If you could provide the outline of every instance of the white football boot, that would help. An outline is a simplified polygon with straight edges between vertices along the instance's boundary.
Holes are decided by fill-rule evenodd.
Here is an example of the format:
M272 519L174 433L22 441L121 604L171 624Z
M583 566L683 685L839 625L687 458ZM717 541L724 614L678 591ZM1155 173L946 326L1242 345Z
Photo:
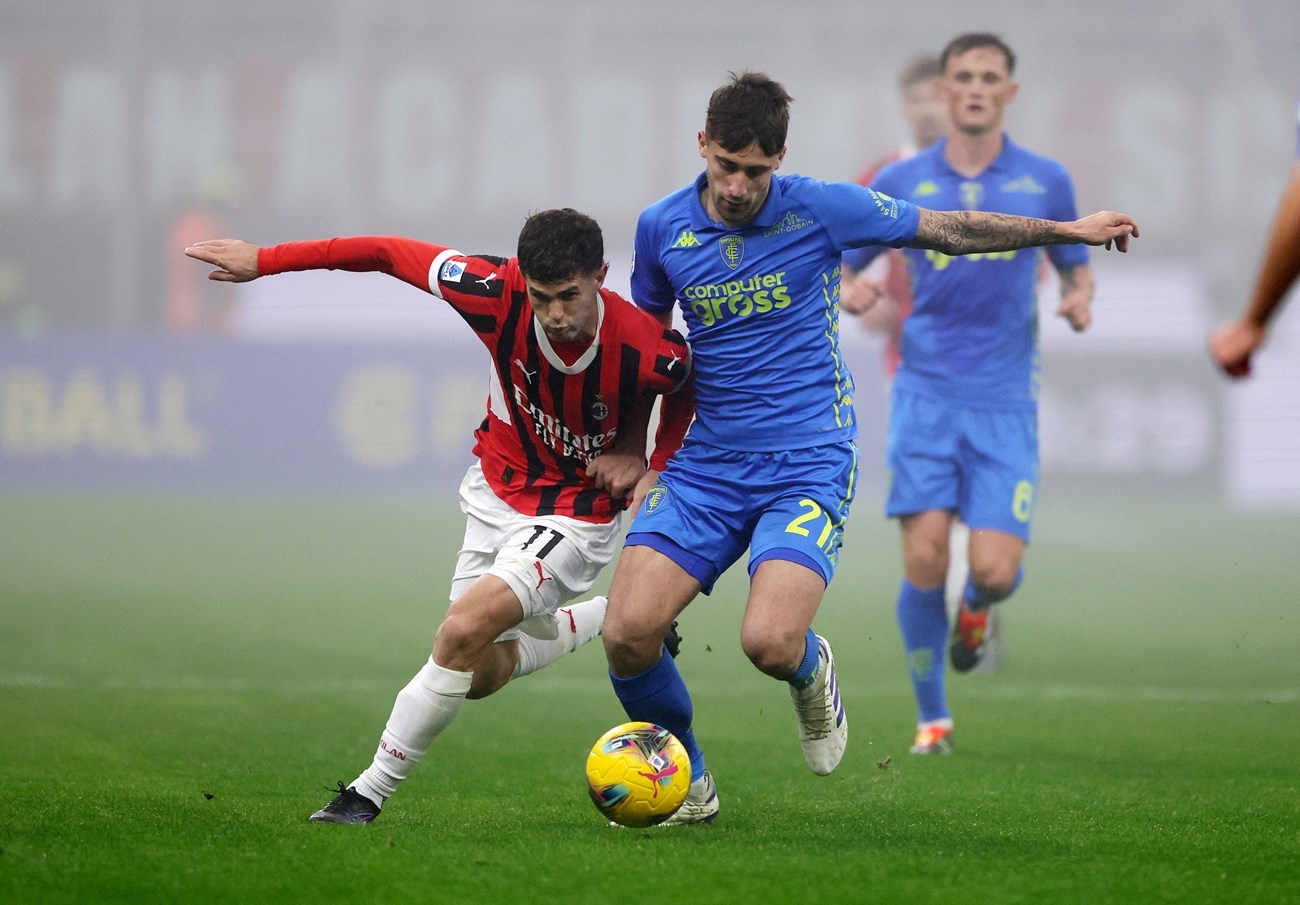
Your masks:
M817 775L827 775L834 771L844 755L848 736L848 723L841 699L833 656L829 643L822 636L816 636L819 648L819 667L816 679L805 690L791 687L790 691L800 723L800 739L804 758L810 769Z

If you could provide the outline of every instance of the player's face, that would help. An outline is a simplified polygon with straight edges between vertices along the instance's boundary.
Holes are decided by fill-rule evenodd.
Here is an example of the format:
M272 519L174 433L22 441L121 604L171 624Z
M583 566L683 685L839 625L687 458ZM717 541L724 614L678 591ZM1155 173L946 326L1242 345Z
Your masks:
M607 272L608 265L603 265L595 275L577 277L555 283L541 283L525 277L529 299L534 315L550 340L560 342L589 342L594 338L598 319L598 293Z
M770 187L772 174L777 170L784 156L785 148L775 155L766 155L756 143L739 152L728 151L716 142L708 139L700 131L698 138L700 156L706 160L707 185L702 198L706 210L713 219L733 227L746 225L756 217L766 198Z
M1011 77L1004 54L996 47L977 47L948 59L942 82L947 99L950 119L957 130L972 135L979 135L1000 130L1003 110L1015 95L1018 87Z
M904 90L902 100L902 115L912 134L913 141L918 148L928 147L940 138L948 129L948 103L938 78L924 79L909 86Z

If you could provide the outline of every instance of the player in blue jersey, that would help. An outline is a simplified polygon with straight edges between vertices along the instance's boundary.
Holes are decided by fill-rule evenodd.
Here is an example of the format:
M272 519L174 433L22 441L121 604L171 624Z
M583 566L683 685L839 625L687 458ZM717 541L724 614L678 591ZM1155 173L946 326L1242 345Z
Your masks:
M1210 336L1210 350L1213 360L1229 376L1243 379L1251 374L1251 357L1263 344L1267 338L1269 322L1287 297L1289 291L1300 276L1300 103L1298 103L1296 161L1280 200L1248 305L1237 320L1218 326Z
M750 589L740 632L741 647L758 670L788 683L799 720L804 759L816 774L828 774L839 764L848 738L830 644L810 628L835 567L857 473L853 384L838 347L840 254L847 248L875 244L932 247L949 254L996 251L1049 243L1127 244L1137 225L1127 216L1106 211L1070 224L970 212L943 213L916 207L861 186L775 173L784 158L790 97L781 85L759 73L746 72L712 93L698 147L706 169L693 183L646 208L638 222L631 284L634 301L668 324L679 305L690 334L695 367L696 419L683 446L662 474L649 473L638 489L645 492L611 584L603 635L614 689L629 717L665 726L682 741L691 757L693 781L687 801L669 823L706 823L718 815L717 792L694 734L692 700L671 658L661 658L663 632L700 591L708 593L719 576L749 550Z
M891 477L886 512L900 522L904 565L897 615L919 711L913 754L950 753L953 721L944 686L948 625L944 602L944 581L950 557L949 526L958 515L970 526L969 575L961 595L949 652L954 669L970 671L985 652L990 606L1009 597L1020 583L1038 483L1037 396L1039 374L1037 284L1043 252L1022 250L954 257L933 251L905 249L916 304L902 331L902 362L895 378L887 456ZM1013 52L994 34L965 34L951 41L941 55L942 86L948 100L950 124L946 137L913 158L883 169L871 185L882 193L947 208L1008 213L1059 221L1076 217L1073 187L1062 165L1016 146L1002 131L1003 110L1016 94ZM1094 283L1086 246L1056 245L1045 250L1061 281L1060 313L1077 332L1089 327ZM880 249L858 249L845 254L845 268L859 269Z

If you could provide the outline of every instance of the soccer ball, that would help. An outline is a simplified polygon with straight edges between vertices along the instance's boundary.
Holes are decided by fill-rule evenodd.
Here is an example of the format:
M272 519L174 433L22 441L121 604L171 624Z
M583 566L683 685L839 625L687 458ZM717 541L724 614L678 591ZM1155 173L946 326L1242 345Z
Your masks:
M647 722L629 722L612 728L599 738L589 753L586 765L586 776L591 799L605 817L623 826L641 828L661 823L677 811L687 796L691 780L691 769L688 755L679 740L668 730Z

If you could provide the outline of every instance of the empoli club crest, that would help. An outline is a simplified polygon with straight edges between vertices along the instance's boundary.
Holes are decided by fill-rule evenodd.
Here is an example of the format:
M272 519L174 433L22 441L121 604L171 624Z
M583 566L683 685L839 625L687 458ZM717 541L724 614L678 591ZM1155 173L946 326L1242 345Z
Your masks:
M735 270L741 263L744 253L744 242L743 237L736 235L729 235L719 238L719 250L723 261L730 269Z
M644 502L644 506L646 514L650 514L657 510L668 494L668 489L662 484L656 484L647 494Z

